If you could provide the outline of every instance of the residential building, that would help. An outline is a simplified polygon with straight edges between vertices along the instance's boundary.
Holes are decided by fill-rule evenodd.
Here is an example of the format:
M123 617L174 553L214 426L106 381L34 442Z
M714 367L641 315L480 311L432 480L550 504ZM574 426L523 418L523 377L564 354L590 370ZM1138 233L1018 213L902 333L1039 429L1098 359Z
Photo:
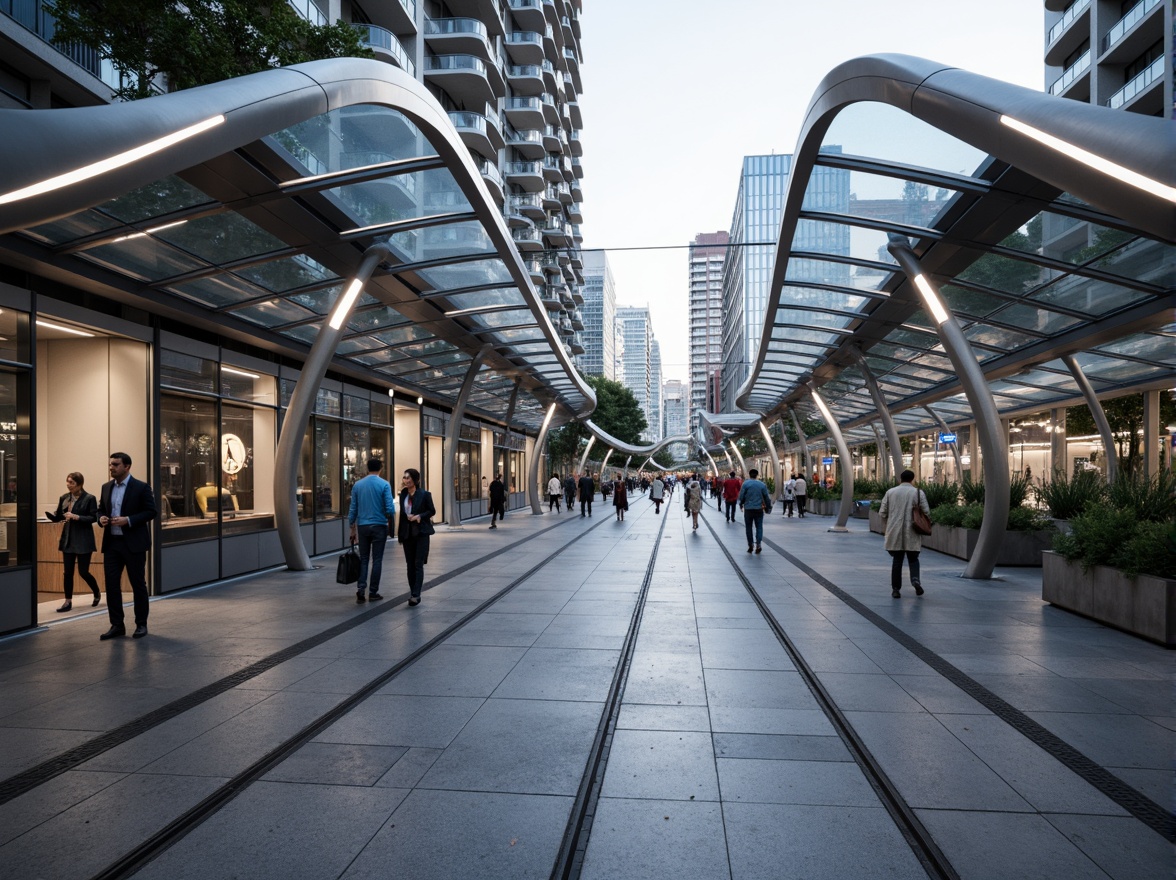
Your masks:
M649 424L642 436L643 442L650 442L656 431L653 420L652 403L652 352L653 336L648 307L618 306L616 316L617 334L621 342L622 348L617 379L633 393Z
M718 410L708 394L710 377L721 371L722 357L722 331L723 275L728 253L729 232L724 231L696 234L689 253L689 375L688 420L685 431L693 432L698 426L698 412Z
M616 291L615 282L605 250L589 250L584 252L584 303L581 309L584 325L581 335L585 351L578 361L585 375L599 375L612 380L617 379L617 365L618 361L616 315Z
M660 345L655 336L651 340L650 377L649 433L650 442L659 441L663 437L662 385L662 362Z
M673 379L663 381L661 402L662 412L662 424L663 438L685 435L689 433L689 418L690 386L682 381Z
M1164 0L1126 0L1120 3L1101 0L1045 0L1045 90L1054 95L1084 102L1147 115L1171 118L1174 104L1173 79L1173 4Z

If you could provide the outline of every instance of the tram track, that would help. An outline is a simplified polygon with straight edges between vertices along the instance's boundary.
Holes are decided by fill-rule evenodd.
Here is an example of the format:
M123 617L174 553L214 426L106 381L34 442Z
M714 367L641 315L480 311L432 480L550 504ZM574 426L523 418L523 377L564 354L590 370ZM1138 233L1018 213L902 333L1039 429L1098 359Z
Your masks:
M704 523L763 618L787 654L821 709L836 731L901 834L929 877L935 880L959 880L959 875L926 828L878 762L773 613L710 522L704 519ZM765 541L775 550L782 552L780 548Z
M0 807L38 787L228 691L377 617L398 608L408 601L409 595L407 591L314 635L286 647L200 688L9 777L0 782ZM572 520L562 518L559 522L438 576L423 585L426 591L545 535Z

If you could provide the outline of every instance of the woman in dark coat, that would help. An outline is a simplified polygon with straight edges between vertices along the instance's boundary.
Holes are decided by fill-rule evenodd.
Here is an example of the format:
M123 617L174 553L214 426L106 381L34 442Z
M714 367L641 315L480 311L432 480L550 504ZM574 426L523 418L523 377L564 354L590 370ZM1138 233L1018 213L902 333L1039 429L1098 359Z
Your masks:
M96 580L89 570L92 554L97 550L92 525L97 519L97 502L94 496L84 491L84 478L81 473L73 472L66 476L67 491L59 500L56 511L48 516L52 522L64 522L58 546L64 557L64 580L65 602L57 611L64 612L71 610L73 593L75 564L81 577L90 588L93 594L92 606L98 606L101 600L101 594Z
M627 489L624 481L618 478L613 485L613 503L616 510L618 521L624 521L624 513L628 510L627 495Z

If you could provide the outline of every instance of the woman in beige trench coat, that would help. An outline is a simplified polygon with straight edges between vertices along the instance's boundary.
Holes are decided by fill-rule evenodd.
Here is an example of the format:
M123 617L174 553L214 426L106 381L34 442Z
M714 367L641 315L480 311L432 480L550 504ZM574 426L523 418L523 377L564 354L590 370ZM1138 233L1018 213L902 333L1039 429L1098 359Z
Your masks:
M919 597L925 593L920 580L919 555L922 544L922 536L915 532L912 526L913 510L917 504L929 517L930 508L924 493L913 485L914 473L910 470L904 470L900 476L901 484L887 491L881 503L880 515L884 523L885 547L892 557L891 585L893 598L899 598L902 581L902 563L904 554L909 564L911 583Z

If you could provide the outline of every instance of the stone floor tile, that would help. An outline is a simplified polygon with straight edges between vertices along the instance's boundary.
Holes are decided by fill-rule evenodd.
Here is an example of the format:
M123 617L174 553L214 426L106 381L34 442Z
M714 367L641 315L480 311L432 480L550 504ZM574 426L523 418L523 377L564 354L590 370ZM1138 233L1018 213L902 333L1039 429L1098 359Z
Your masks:
M503 699L576 700L603 702L611 685L619 652L603 650L544 648L535 647L528 650L492 693L494 697Z
M647 704L635 703L627 699L622 704L617 723L618 728L645 730L677 730L710 731L710 718L706 706Z
M95 794L123 779L126 774L82 771L76 770L61 774L32 790L0 806L0 847L30 830L91 797ZM5 857L0 849L0 864ZM5 872L0 867L0 876Z
M263 777L263 781L333 785L370 786L375 784L409 749L398 747L308 742Z
M1114 880L1133 880L1146 877L1157 878L1172 874L1174 866L1173 847L1158 834L1130 818L1065 814L1059 815L1046 815L1046 819L1101 868Z
M634 800L602 797L598 803L581 877L586 880L720 880L729 876L727 848L721 807L716 803L682 801Z
M408 694L441 696L488 697L525 655L527 648L464 645L446 643L435 648L378 690L379 694Z
M776 760L815 761L853 761L852 757L842 740L836 736L822 736L787 734L750 734L716 733L713 737L715 758L746 758Z
M1074 746L1094 761L1105 766L1123 766L1144 769L1171 769L1173 757L1176 753L1176 732L1134 715L1094 715L1054 712L1031 712L1029 716ZM1125 751L1122 746L1130 742L1130 749Z
M682 731L655 731L618 729L613 738L601 796L606 797L669 800L717 801L719 796L718 780L715 774L715 758L710 733Z
M369 698L317 736L314 741L325 742L433 748L445 748L455 737L484 702L481 698L418 696L412 695L376 695Z
M878 804L877 796L856 763L824 761L741 759L718 758L716 762L723 802L794 804L873 807Z

